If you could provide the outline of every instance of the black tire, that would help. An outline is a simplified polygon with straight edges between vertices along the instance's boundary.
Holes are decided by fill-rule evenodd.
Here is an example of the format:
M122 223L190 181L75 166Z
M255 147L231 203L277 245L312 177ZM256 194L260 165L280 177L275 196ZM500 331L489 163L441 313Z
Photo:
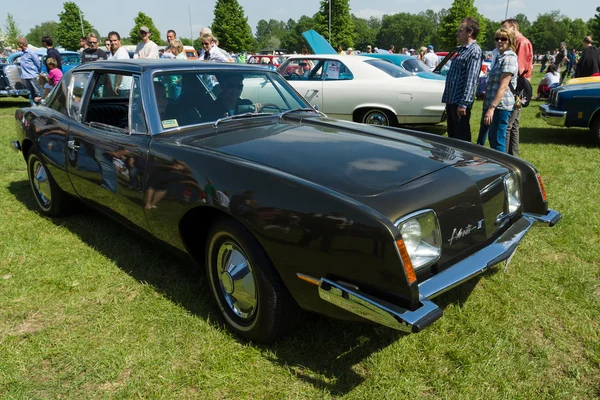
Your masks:
M68 199L66 194L60 189L38 154L33 149L28 156L27 166L29 182L33 192L34 196L42 214L51 217L65 216L68 212Z
M397 118L388 111L380 109L368 109L359 114L358 122L369 124L383 126L398 126Z
M598 146L600 146L600 115L597 115L594 119L590 125L590 129L594 143Z
M261 343L271 343L293 329L300 313L300 309L286 288L267 255L258 242L248 230L235 220L228 218L219 218L212 226L207 239L206 261L207 275L211 289L228 327L240 336Z

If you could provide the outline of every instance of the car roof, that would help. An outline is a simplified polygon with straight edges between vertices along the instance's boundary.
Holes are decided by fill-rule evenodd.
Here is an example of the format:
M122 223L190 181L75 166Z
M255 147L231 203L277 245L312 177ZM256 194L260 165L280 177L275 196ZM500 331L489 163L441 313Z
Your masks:
M110 70L119 69L124 71L140 73L155 70L195 70L226 71L265 71L265 69L256 65L246 64L209 62L194 60L150 59L131 59L129 60L116 60L98 61L81 65L76 67L76 71L105 69Z

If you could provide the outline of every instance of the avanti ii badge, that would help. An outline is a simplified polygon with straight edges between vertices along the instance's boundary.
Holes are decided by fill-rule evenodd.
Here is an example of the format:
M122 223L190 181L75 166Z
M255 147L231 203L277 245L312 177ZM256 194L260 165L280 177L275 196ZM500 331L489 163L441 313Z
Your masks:
M450 245L456 240L464 237L468 235L472 232L481 228L482 228L484 220L482 219L478 221L476 226L470 224L465 227L460 229L456 228L454 229L451 237L448 241Z

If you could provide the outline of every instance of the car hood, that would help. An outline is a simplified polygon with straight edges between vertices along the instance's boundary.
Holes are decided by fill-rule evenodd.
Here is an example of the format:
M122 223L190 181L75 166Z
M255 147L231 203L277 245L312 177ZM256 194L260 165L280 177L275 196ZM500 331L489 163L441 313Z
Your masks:
M559 93L567 93L575 91L584 90L596 90L600 89L600 82L587 82L589 83L585 83L570 85L562 85L555 88L553 90Z
M448 166L467 161L473 157L469 154L447 146L380 128L338 121L329 124L328 119L304 119L301 124L293 120L266 125L246 126L244 130L231 130L206 138L189 138L184 144L213 150L266 166L351 196L372 196L381 194Z

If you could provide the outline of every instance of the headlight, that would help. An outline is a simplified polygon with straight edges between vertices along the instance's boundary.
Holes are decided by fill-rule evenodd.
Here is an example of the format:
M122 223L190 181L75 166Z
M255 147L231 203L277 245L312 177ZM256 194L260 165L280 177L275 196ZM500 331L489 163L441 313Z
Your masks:
M518 211L521 206L521 197L518 178L515 174L510 174L504 177L504 182L505 190L507 201L507 213L512 214Z
M437 217L433 210L423 210L409 215L399 220L396 224L401 234L406 251L415 270L425 267L434 263L440 258L442 245L441 234Z

